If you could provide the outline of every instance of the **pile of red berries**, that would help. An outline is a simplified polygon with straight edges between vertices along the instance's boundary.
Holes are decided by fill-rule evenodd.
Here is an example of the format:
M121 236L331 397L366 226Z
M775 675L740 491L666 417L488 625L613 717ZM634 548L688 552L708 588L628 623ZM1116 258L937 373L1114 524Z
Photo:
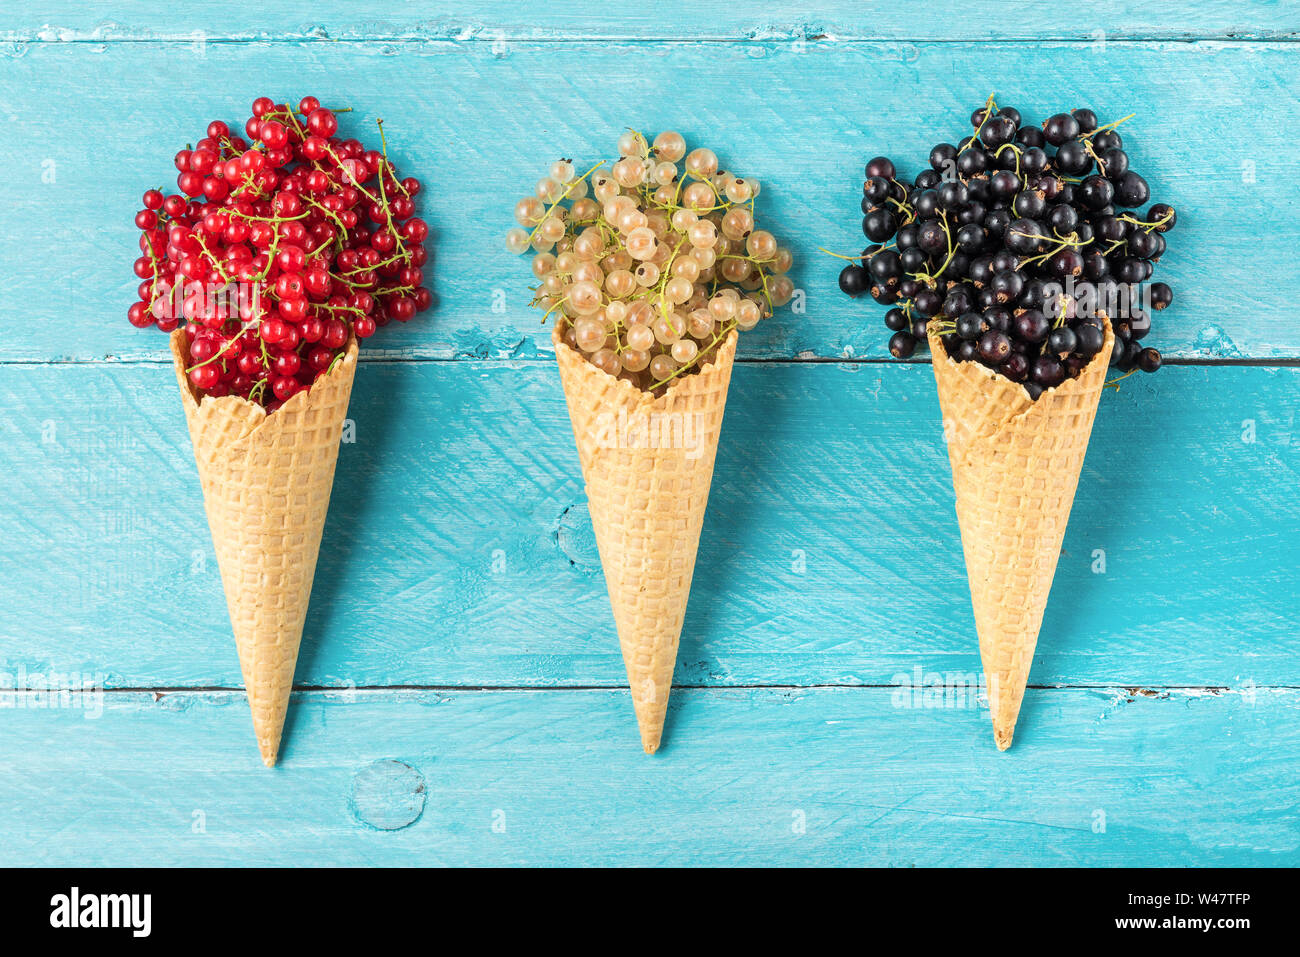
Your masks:
M134 223L143 231L134 271L142 281L127 317L133 325L171 332L184 322L190 341L189 377L200 396L238 395L272 410L328 372L354 336L363 340L394 319L404 323L431 305L431 293L423 284L428 226L413 214L420 183L414 178L399 179L381 144L381 151L367 150L357 139L339 139L337 116L314 97L304 97L295 108L262 97L255 100L241 139L221 120L208 124L206 137L175 155L179 193L146 190Z

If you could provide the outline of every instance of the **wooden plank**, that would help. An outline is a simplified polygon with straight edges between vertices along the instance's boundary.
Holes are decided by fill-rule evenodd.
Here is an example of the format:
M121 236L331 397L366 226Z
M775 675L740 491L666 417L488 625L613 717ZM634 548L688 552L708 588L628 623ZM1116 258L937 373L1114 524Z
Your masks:
M0 361L162 356L163 337L129 328L124 315L137 283L129 268L137 237L131 222L142 189L167 180L173 149L196 138L210 116L241 117L253 92L247 80L254 65L258 89L286 96L311 91L330 103L357 106L344 127L360 133L382 114L399 165L428 182L424 210L435 231L437 262L431 270L441 304L423 320L378 336L374 348L400 356L515 358L542 355L549 339L527 304L528 269L502 250L511 208L550 159L561 153L583 159L607 155L623 126L680 127L691 141L707 141L734 168L765 183L759 215L797 251L796 279L808 298L805 315L784 314L742 338L741 357L883 357L887 339L878 305L847 300L835 286L840 263L817 251L818 245L850 253L862 246L858 206L862 163L882 151L900 158L913 173L936 140L960 135L970 110L988 96L990 77L1005 77L1000 94L1035 114L1086 103L1108 118L1139 112L1126 135L1135 165L1181 214L1162 273L1178 296L1150 340L1169 356L1189 359L1298 358L1292 311L1300 296L1300 272L1269 267L1267 280L1241 285L1252 264L1287 263L1300 238L1285 158L1298 137L1294 115L1259 105L1289 102L1300 81L1300 59L1288 43L784 43L640 43L599 41L567 43L339 43L17 43L0 48L0 128L6 141L25 145L0 183L0 207L17 227L0 232L0 261L7 263L0 313L23 330L0 341ZM206 95L175 104L176 75L201 63ZM1250 143L1244 153L1212 144Z
M1202 37L1294 37L1300 34L1300 19L1292 3L1207 0L1185 8L1148 4L1081 0L1071 6L1069 16L1042 16L1042 5L1026 0L929 4L922 13L903 4L846 4L839 0L804 0L796 10L774 11L721 0L701 0L616 7L601 3L552 0L542 16L511 0L479 0L458 4L395 4L370 0L325 8L309 0L290 0L258 9L250 19L248 8L217 0L186 4L182 14L159 0L114 6L111 14L70 0L58 0L7 12L0 39L54 42L209 38L210 39L398 40L427 38L475 40L600 38L607 39L795 40L1006 39L1182 39Z
M355 442L343 446L298 678L305 685L618 686L625 681L586 509L570 427L551 362L371 362L361 369L354 394ZM889 684L899 673L976 669L976 645L930 368L913 364L751 363L737 367L675 680L684 685ZM1300 449L1295 438L1298 368L1170 367L1151 377L1132 377L1103 398L1033 672L1036 684L1300 685L1300 644L1293 607L1300 588L1300 514L1295 495ZM0 669L100 673L111 687L240 686L233 645L171 369L163 365L8 365L0 379L0 568Z
M1015 748L1004 754L993 749L986 713L976 708L908 708L888 689L737 690L679 691L672 700L665 748L652 758L640 753L626 693L606 691L296 694L281 767L269 771L259 764L242 695L225 693L109 694L103 709L15 707L4 714L0 748L0 863L89 866L157 864L574 865L1023 865L1300 865L1300 821L1294 807L1294 768L1300 757L1300 693L1293 689L1242 695L1175 692L1150 699L1115 689L1031 691Z

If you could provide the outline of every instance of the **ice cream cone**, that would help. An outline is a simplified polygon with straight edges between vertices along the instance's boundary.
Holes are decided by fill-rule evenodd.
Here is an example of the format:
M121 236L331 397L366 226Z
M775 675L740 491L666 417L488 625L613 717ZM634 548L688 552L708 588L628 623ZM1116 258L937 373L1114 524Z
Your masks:
M929 341L952 471L958 518L997 748L1005 750L1010 747L1111 352L1114 335L1107 323L1104 346L1081 373L1032 401L1024 389L977 362L954 362L931 326Z
M357 362L357 345L354 339L338 364L307 391L296 394L269 416L258 404L233 396L196 400L185 370L190 361L186 334L179 329L170 336L173 359L195 455L207 513L261 756L268 767L276 761L333 481L340 440Z
M644 751L652 754L659 746L713 469L737 340L733 330L700 372L680 377L663 396L657 398L602 371L564 343L557 328L553 337L562 383L578 448L591 518L623 654Z

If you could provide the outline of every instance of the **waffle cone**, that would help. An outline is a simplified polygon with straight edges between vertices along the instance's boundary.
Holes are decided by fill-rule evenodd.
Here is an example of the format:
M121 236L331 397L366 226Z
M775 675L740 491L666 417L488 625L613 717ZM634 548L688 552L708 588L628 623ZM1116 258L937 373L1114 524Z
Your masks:
M553 337L562 383L578 449L592 523L606 580L644 750L652 754L659 747L713 469L737 340L734 330L698 373L682 377L658 398L603 372L563 342L557 329Z
M932 328L929 340L953 477L957 513L997 748L1005 751L1011 743L1107 368L1114 335L1107 323L1104 347L1076 379L1068 380L1033 402L1023 388L977 362L954 362Z
M170 337L173 359L199 473L209 525L222 578L259 749L267 767L276 761L332 486L339 445L357 362L357 345L354 339L340 363L307 391L296 394L270 416L259 405L234 396L196 400L185 371L189 358L187 336L179 329Z

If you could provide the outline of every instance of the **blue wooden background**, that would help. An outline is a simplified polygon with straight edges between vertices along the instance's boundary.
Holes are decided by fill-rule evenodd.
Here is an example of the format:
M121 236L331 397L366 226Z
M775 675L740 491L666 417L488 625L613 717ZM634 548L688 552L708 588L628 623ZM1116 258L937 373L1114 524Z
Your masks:
M1049 15L1029 0L916 4L802 2L786 13L718 0L628 5L579 2L273 4L126 2L91 5L68 1L6 6L0 21L0 591L0 683L0 743L0 864L209 863L1300 864L1295 768L1300 760L1300 477L1297 168L1300 8L1293 2L1203 2L1189 7L1088 0ZM888 363L879 307L842 298L821 245L849 251L861 243L856 208L863 160L887 152L911 169L991 92L1035 118L1085 104L1107 119L1137 111L1124 136L1136 166L1181 214L1162 273L1178 296L1151 336L1171 365L1104 395L1012 752L998 754L978 703L913 694L900 683L969 680L979 665L933 383L926 362ZM216 117L238 121L262 94L355 106L343 128L367 136L382 115L396 161L427 184L422 211L435 230L437 309L371 341L353 396L356 442L343 446L280 767L263 769L255 747L164 336L127 326L140 191L169 179L170 155ZM525 264L502 251L512 205L554 157L603 158L624 126L677 129L765 185L760 214L793 249L808 308L743 336L662 751L641 754L547 333L527 306ZM33 691L51 674L97 682L105 691L61 701Z

